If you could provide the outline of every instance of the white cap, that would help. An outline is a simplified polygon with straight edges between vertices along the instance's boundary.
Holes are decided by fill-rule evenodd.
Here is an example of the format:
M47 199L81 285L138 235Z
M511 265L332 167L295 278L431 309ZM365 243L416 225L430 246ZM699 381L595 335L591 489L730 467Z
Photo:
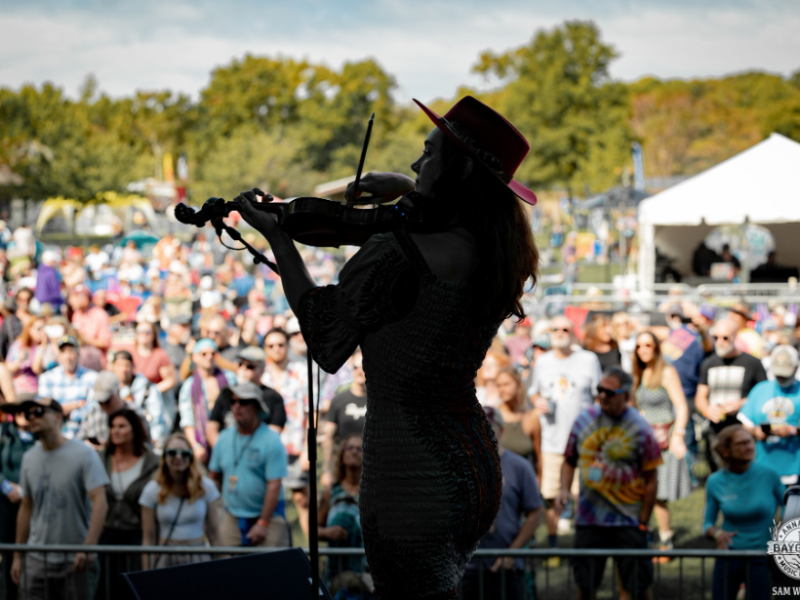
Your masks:
M200 296L200 300L201 308L205 309L214 306L222 304L223 299L221 293L215 290L213 291L208 290L203 292Z
M202 290L211 290L214 284L213 279L210 275L205 275L200 279L199 288Z

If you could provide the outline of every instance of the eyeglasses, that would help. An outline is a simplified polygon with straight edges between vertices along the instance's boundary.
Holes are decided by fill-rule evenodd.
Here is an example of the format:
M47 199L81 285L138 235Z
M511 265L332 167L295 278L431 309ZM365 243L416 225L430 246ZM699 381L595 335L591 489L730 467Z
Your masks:
M243 361L239 363L239 367L245 368L252 371L257 369L257 365Z
M183 449L170 448L165 451L165 455L169 458L176 458L180 457L182 459L189 460L193 460L193 454L191 451Z
M359 453L363 453L363 449L362 446L348 445L343 447L345 451L353 451Z
M37 406L27 410L25 413L26 418L29 419L34 416L39 418L43 417L47 410L44 406Z
M560 333L565 333L569 334L573 331L569 328L565 328L551 327L550 330L551 332L555 333L562 332Z
M608 397L612 397L618 394L621 394L626 392L625 388L614 389L606 388L602 386L597 386L596 390L599 397L604 395Z
M286 344L284 343L276 343L274 344L268 344L267 343L266 348L273 348L278 347L276 348L281 348L285 347Z
M716 342L719 340L728 341L732 340L730 336L722 336L712 335L712 340Z

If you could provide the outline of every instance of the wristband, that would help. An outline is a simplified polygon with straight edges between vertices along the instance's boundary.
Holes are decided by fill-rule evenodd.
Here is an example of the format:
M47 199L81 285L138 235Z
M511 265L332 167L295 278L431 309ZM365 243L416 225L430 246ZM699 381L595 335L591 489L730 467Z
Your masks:
M269 521L264 520L263 518L259 518L256 522L256 524L260 525L260 526L268 528L269 526Z
M13 485L8 479L4 479L0 484L0 491L6 495L9 495L14 489Z
M645 523L639 523L638 528L639 530L644 532L648 532L648 525Z

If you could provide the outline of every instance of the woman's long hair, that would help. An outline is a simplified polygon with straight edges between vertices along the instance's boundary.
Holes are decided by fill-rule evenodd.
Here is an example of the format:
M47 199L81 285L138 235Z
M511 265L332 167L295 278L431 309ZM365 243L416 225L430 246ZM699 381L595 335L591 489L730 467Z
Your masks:
M343 459L346 447L349 440L353 438L363 438L362 434L352 433L345 437L336 448L335 453L333 467L333 479L335 483L340 483L345 478L346 472Z
M25 323L20 334L18 338L17 338L22 346L26 348L31 348L33 344L33 340L31 334L31 330L35 324L40 322L45 323L45 319L40 316L32 319Z
M584 348L590 351L594 351L601 342L599 339L598 330L603 326L610 326L611 322L609 318L603 315L598 315L593 318L586 327L584 331ZM612 335L612 339L608 342L612 350L618 348L618 344L616 340L613 339L613 333Z
M152 330L152 349L154 350L160 347L159 343L160 329L156 323L152 323L148 321L143 321L139 323L138 322L137 327L143 324L150 325ZM138 353L138 335L137 337L135 345Z
M133 452L135 456L141 456L145 453L148 437L142 420L136 412L128 408L123 408L111 414L108 418L108 426L110 431L113 422L116 418L121 417L128 421L132 429L133 435ZM107 455L112 456L115 452L116 446L111 440L111 435L106 443Z
M186 444L187 448L190 452L192 447L187 437L182 433L173 433L166 441L164 453L161 459L157 475L156 480L160 487L157 498L159 504L164 504L169 496L172 492L173 485L180 482L175 482L172 477L166 462L166 452L169 445L173 440L179 440ZM190 504L199 498L204 496L205 492L202 481L203 476L197 463L193 456L188 471L186 481L179 484L181 487L179 497L187 498Z
M663 372L665 365L665 361L662 354L660 344L654 333L650 331L644 331L637 336L637 341L640 336L649 336L654 344L654 354L653 358L654 364L650 383L648 382L650 387L661 386ZM638 389L643 382L643 373L647 366L639 357L637 348L634 352L633 369L634 391Z
M538 279L539 255L523 202L517 197L487 169L444 135L442 157L446 172L434 186L437 197L452 199L443 210L460 210L461 221L476 238L478 263L472 279L481 296L480 303L488 318L498 321L514 316L521 320L526 316L520 302L527 282L533 287ZM502 171L502 166L497 158L478 148L465 128L458 123L452 123L460 138L468 147L473 148L483 161L495 170ZM467 178L461 179L454 164L467 157L473 161L473 168Z

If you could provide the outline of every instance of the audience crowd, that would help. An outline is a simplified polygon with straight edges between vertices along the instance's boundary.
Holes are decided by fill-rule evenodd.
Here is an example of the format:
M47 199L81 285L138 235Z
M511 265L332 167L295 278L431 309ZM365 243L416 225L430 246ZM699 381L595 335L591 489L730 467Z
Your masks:
M318 523L308 523L309 473L306 433L310 416L305 341L274 274L200 232L190 244L168 235L151 247L43 248L25 227L0 231L0 292L6 300L0 311L0 543L286 547L303 543L292 533L293 516L306 537L312 525L330 547L362 547L358 507L367 388L358 350L337 374L319 374L321 470ZM476 392L499 441L504 490L497 521L480 548L529 548L543 519L549 547L557 547L560 534L573 533L576 548L672 548L681 543L671 525L670 506L701 485L708 467L706 511L696 519L719 549L764 549L786 486L797 483L800 470L800 390L796 306L763 304L754 311L740 303L725 308L668 299L655 315L590 307L547 318L503 322L476 378ZM120 573L210 560L209 554L117 554L102 563L89 553L30 553L3 554L0 566L2 598L113 598L119 596ZM464 597L530 598L535 591L534 565L519 559L474 559L467 567L460 589ZM372 584L364 558L334 557L325 563L325 578L337 598L368 596ZM654 579L651 559L627 558L616 563L622 596L641 597ZM746 581L744 563L728 558L714 573L714 598L733 598ZM332 284L345 257L307 248L303 255L318 285ZM589 598L603 576L604 558L570 561L581 597ZM752 585L755 598L769 591Z

